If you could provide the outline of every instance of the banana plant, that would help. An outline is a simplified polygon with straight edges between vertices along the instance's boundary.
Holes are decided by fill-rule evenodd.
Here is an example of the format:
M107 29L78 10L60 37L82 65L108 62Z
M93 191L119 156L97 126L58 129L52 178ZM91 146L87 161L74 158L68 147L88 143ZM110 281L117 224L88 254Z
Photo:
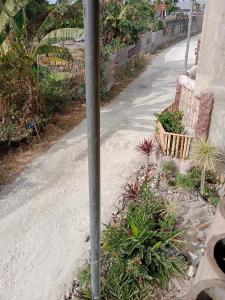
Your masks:
M34 124L38 135L38 131L36 125L40 118L42 104L38 81L38 56L48 54L52 55L48 58L54 60L54 55L64 50L56 44L59 41L83 39L84 32L82 28L62 28L51 31L56 21L63 16L70 6L69 0L63 0L51 11L32 38L28 37L27 22L25 8L29 0L6 0L0 9L0 63L2 67L8 65L16 70L19 75L18 68L23 69L18 80L23 83L27 94L27 104L24 104L27 108L21 118L20 127L24 127L25 123L32 121ZM6 110L5 115L8 116L9 114L10 105L5 105Z
M0 32L1 34L10 20L12 18L23 8L27 5L30 0L7 0L4 2L0 2Z
M10 24L10 31L8 35L4 40L0 41L0 56L5 55L8 51L13 43L18 41L23 44L24 51L36 64L37 60L38 55L53 53L52 54L59 52L59 47L55 45L59 41L83 39L84 34L84 30L80 28L62 28L50 31L54 24L58 16L63 16L65 12L69 9L70 1L68 0L61 1L49 14L40 26L35 36L30 41L27 37L27 23L25 11L25 7L29 0L25 0L21 1L14 0L14 2L21 2L21 5L11 5L6 18L6 14L4 11L8 9L4 7L3 8L0 15L0 33L5 27L7 23ZM20 12L20 20L19 24L13 17ZM13 2L13 0L7 0L6 2Z

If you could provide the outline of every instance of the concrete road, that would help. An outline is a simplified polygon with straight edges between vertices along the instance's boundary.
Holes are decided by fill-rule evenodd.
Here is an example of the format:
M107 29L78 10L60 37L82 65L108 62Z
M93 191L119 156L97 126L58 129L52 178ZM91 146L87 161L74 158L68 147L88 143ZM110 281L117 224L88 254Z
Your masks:
M88 249L89 245L85 241L89 232L87 164L86 122L85 119L79 126L75 128L47 152L31 164L11 185L7 186L0 194L0 300L50 300L63 299L66 284L70 282ZM161 53L153 58L151 65L121 93L117 97L113 102L102 109L101 114L101 139L102 177L102 223L106 223L109 219L121 192L121 188L125 183L128 177L140 163L140 155L135 150L135 146L142 138L151 136L154 129L154 113L160 112L164 108L174 99L176 80L179 73L183 72L185 48L185 42L181 42L161 52ZM190 53L190 63L194 64L194 49L197 43L197 38L192 38Z

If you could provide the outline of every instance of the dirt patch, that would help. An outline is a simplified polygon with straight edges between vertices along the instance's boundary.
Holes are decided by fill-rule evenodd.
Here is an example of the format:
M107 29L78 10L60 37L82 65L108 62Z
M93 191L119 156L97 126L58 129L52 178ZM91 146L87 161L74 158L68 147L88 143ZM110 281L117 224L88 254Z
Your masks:
M49 149L49 147L56 143L63 135L70 131L73 127L78 125L86 116L86 105L82 102L77 102L69 107L71 108L66 108L62 115L57 113L53 115L51 119L45 128L45 131L41 133L41 143L37 137L32 137L29 141L25 141L21 142L19 146L10 148L8 152L0 154L0 186L10 182L23 171L25 167L37 157L41 154Z

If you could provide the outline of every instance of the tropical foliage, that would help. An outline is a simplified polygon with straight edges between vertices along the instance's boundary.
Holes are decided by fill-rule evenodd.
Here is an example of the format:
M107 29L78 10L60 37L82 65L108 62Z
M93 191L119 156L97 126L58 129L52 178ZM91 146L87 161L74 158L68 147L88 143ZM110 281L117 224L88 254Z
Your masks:
M150 182L144 182L140 187L138 193L135 192L130 200L123 216L114 223L107 226L103 233L102 246L102 299L128 300L155 299L152 295L156 286L166 286L173 275L174 276L181 274L184 269L185 261L181 253L183 243L182 238L183 232L177 228L177 222L174 209L172 209L169 202L153 194L150 188ZM88 266L80 275L81 295L81 299L91 299L90 274Z
M68 102L84 98L84 84L72 87L74 80L69 76L60 75L61 79L56 78L56 73L52 75L51 66L73 66L72 57L68 50L63 47L63 40L83 40L83 0L72 1L66 0L57 1L56 4L51 4L46 0L0 0L0 76L4 85L0 92L0 105L1 109L0 118L0 140L10 144L11 140L26 136L30 131L30 127L37 132L44 120L48 119L47 115L61 110ZM146 0L139 0L119 1L101 1L100 35L101 43L101 71L104 70L105 64L110 54L123 48L135 42L140 38L141 34L158 26L158 22L155 18L155 7ZM124 69L122 68L116 74L117 78L132 75L142 64L141 57ZM101 94L105 94L104 87L104 76L101 76L102 84Z
M5 38L0 45L2 52L0 58L1 70L0 75L3 79L4 84L0 94L1 104L1 140L10 140L18 136L30 126L30 124L34 124L35 130L37 130L43 108L43 100L39 78L39 57L43 55L48 55L48 61L56 60L56 56L64 50L56 45L57 41L83 39L83 29L77 28L60 28L51 31L55 21L67 11L69 7L69 2L65 0L60 2L57 6L52 9L36 31L35 35L29 37L26 12L24 8L28 1L20 2L6 1L0 16L0 30L4 30ZM57 59L58 63L61 59L58 55ZM8 23L10 23L10 28L6 28ZM7 16L4 12L7 11Z
M154 22L154 10L152 5L148 1L142 0L119 1L115 0L109 1L103 1L102 6L101 28L103 43L105 45L110 44L114 39L118 39L122 42L129 43L133 43L139 39L139 34L148 30L152 29Z

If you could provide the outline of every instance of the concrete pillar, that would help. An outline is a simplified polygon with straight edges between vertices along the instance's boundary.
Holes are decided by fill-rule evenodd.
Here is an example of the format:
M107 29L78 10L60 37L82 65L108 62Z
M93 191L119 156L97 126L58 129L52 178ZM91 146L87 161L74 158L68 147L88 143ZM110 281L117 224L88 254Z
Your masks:
M207 89L214 94L214 104L210 128L209 133L209 137L215 145L225 147L225 0L207 0L201 39L201 46L199 58L199 62L196 80L195 94L198 95L203 91Z

